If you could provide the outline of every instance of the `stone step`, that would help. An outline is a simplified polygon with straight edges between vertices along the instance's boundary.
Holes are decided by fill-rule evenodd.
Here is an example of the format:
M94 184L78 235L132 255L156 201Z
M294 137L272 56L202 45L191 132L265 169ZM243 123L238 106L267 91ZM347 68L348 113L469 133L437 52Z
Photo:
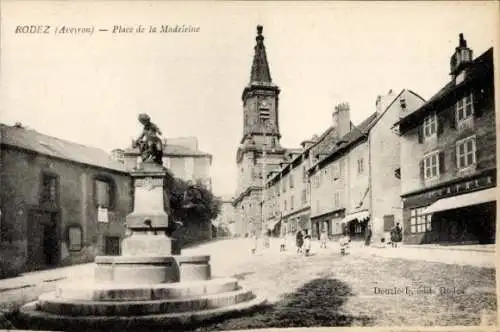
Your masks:
M234 291L238 289L238 281L234 278L216 278L209 280L203 281L183 282L159 284L144 284L116 285L112 283L87 283L77 287L73 284L68 282L58 285L55 292L57 298L66 299L97 301L124 301L174 299L186 299L194 297L199 297L204 295L217 294Z
M30 326L36 326L41 329L62 330L66 330L72 326L77 326L79 330L92 329L124 329L153 327L162 328L168 326L169 328L178 327L183 327L193 325L200 325L205 321L216 317L243 314L252 310L266 303L265 297L254 297L253 299L228 306L211 309L174 313L166 313L150 315L138 315L131 313L124 316L81 316L77 314L73 316L60 315L41 311L37 309L38 301L29 303L20 308L20 316Z
M37 309L44 312L62 315L95 316L115 316L146 315L168 313L173 313L195 311L224 307L251 300L254 296L252 292L244 289L218 294L205 295L197 298L179 299L170 299L139 301L97 301L66 299L57 298L55 292L43 294L39 298Z

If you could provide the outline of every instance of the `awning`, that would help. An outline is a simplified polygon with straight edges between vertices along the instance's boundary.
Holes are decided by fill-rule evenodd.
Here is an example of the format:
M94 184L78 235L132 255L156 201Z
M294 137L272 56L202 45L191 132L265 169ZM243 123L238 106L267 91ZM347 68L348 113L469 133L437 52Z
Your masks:
M268 228L269 230L273 230L277 224L282 220L278 219L277 220L271 221L268 223Z
M347 223L353 220L358 219L358 221L363 221L370 218L370 215L368 211L367 210L363 210L363 211L356 212L348 215L343 219L342 218L341 223Z
M422 213L425 214L454 209L462 207L475 205L483 203L491 202L496 200L496 188L491 188L466 194L440 199L435 202L426 208Z

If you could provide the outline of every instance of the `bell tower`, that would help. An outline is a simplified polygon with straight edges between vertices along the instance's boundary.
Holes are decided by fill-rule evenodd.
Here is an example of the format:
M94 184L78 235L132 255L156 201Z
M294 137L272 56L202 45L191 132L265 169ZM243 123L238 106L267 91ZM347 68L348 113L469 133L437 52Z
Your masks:
M243 105L243 131L236 157L238 172L238 182L233 205L238 216L237 231L240 235L249 234L254 231L261 232L263 228L265 213L263 206L267 176L272 170L278 168L283 161L286 150L280 146L279 141L281 137L279 130L279 96L280 90L278 86L272 82L266 51L264 44L263 27L259 25L257 29L256 43L254 47L254 53L249 82L244 88L241 96Z
M278 116L279 95L280 91L279 87L272 82L266 51L264 44L263 27L259 25L257 29L256 44L254 48L254 54L249 83L244 89L242 94L243 110L243 135L240 144L246 145L253 144L257 146L261 146L265 144L270 147L278 147L280 138Z

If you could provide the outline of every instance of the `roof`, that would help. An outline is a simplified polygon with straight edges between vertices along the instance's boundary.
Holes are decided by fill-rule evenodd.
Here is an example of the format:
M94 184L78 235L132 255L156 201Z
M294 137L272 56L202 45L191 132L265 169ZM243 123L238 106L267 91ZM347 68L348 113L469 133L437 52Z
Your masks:
M309 169L312 169L317 166L321 166L330 160L334 156L338 153L347 149L355 143L367 135L370 130L376 123L379 118L379 114L376 112L374 112L357 126L353 126L349 132L340 138L337 144L330 147L326 157L322 159L315 164Z
M164 146L164 155L167 156L174 156L183 157L188 156L201 157L205 156L206 157L211 157L211 154L195 149L191 149L191 148L179 145L172 145L168 144Z
M402 118L395 124L400 126L400 131L403 132L408 128L415 126L419 123L420 118L424 117L429 111L434 110L440 111L445 108L444 103L448 101L451 98L455 98L463 91L473 83L478 82L484 84L493 79L493 48L491 48L472 61L472 62L466 70L467 73L463 82L456 84L454 80L451 80L418 109Z
M4 124L0 124L1 131L2 145L5 145L31 151L53 157L91 166L103 168L121 172L127 173L126 166L112 159L110 154L103 150L98 148L83 145L43 134L31 129L14 126L9 126Z

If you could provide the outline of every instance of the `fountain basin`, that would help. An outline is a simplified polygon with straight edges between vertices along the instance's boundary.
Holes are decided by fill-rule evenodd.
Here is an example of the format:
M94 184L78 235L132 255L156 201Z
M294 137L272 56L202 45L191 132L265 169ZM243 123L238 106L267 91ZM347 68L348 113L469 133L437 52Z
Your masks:
M196 281L209 280L211 277L211 271L209 263L210 256L204 255L194 256L173 255L169 256L96 256L95 281L103 283L109 282L127 284L145 284L149 283L153 284L172 283L182 281Z

